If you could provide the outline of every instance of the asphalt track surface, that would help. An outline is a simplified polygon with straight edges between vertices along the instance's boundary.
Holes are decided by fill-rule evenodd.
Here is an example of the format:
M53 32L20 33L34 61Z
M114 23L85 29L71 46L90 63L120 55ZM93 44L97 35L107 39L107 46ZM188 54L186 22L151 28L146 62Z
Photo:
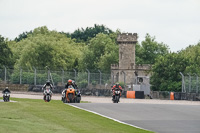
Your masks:
M189 101L167 100L145 99L131 99L121 98L120 103L116 104L111 102L111 97L102 97L82 96L82 101L87 101L91 103L74 103L70 105L72 105L89 111L94 113L108 117L115 120L118 120L123 123L123 122L133 126L139 127L145 129L159 133L200 133L200 101ZM40 99L44 98L43 97L42 93L13 92L11 95L11 100L12 102L12 97L21 98ZM52 100L61 100L61 94L55 94L52 96ZM4 102L1 98L0 102Z
M190 105L168 104L154 104L132 103L121 103L117 104L111 103L80 103L82 104L75 103L71 104L77 106L79 106L78 107L101 114L110 118L113 118L118 120L132 125L138 127L159 133L200 133L200 106L198 105Z

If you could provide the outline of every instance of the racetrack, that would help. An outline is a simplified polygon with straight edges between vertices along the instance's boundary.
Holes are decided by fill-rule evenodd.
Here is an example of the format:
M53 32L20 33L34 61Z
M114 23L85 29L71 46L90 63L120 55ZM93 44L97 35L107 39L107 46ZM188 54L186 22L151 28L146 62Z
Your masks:
M133 103L121 103L117 104L109 103L83 103L81 104L73 103L73 105L92 111L96 112L105 116L107 116L121 121L130 124L149 130L160 133L199 133L200 131L200 115L199 110L200 112L200 106L196 105L192 105L164 104L155 104Z
M167 100L151 99L134 99L120 98L120 103L118 104L125 103L137 103L154 104L170 104L187 105L200 105L200 101L193 101L177 100ZM43 93L41 92L14 92L14 90L11 94L11 98L13 97L18 98L22 98L39 99L43 99ZM89 96L82 96L82 101L87 101L93 103L112 103L111 97L105 97ZM53 94L52 99L55 100L61 100L61 94Z
M103 97L83 96L81 101L87 101L92 103L75 103L71 104L79 107L85 109L119 120L123 122L137 126L146 129L160 133L200 133L200 125L199 127L200 121L200 101L189 101L165 100L143 99L131 99L121 98L120 103L116 104L112 103L111 97ZM42 93L36 93L12 92L11 97L23 98L42 99L43 96ZM52 98L54 100L61 100L61 94L54 94Z

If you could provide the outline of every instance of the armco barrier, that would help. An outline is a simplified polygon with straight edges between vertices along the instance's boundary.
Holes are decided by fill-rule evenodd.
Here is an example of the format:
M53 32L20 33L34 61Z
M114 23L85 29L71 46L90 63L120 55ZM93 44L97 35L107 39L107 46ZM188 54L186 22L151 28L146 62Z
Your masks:
M193 93L188 93L174 92L170 92L170 100L184 100L195 101L199 101L200 99L199 94Z
M150 92L153 99L159 99L159 95L160 96L158 91L152 91Z
M181 100L187 100L187 98L186 93L180 93L181 97Z
M135 94L135 98L138 99L144 99L144 91L136 91Z
M174 100L181 100L181 93L175 92L174 93Z
M166 91L159 91L159 99L165 100L169 100L170 98L170 92Z
M186 93L176 92L174 92L174 100L187 100L187 98Z
M187 93L187 100L192 101L196 101L197 99L196 100L196 96L197 98L196 93Z

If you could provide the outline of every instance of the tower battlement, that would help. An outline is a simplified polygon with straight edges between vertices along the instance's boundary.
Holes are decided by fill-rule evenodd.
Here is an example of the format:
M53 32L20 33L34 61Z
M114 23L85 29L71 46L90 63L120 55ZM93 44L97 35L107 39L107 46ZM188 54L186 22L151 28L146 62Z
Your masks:
M123 34L119 34L117 38L117 42L120 43L131 43L129 44L134 43L138 42L137 41L137 37L138 39L137 34L138 33L132 33L134 34L130 33L121 33Z

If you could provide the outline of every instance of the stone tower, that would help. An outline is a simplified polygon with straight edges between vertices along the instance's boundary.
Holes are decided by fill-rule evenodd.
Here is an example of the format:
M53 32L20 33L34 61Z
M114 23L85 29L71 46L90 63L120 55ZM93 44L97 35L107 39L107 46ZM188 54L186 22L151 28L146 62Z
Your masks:
M118 34L117 41L119 45L119 64L112 64L111 67L111 71L112 79L113 83L118 82L123 82L128 86L132 86L133 84L137 84L137 78L140 76L148 76L147 70L148 71L150 70L150 66L147 64L140 64L136 65L135 62L135 46L137 42L137 33L123 33L119 35Z
M119 45L119 66L118 81L120 82L124 82L124 80L125 80L130 83L133 78L135 66L135 45L137 42L137 35L135 32L134 34L130 33L122 33L124 34L120 34L117 38L117 41ZM123 78L125 78L126 75L126 79Z
M135 63L135 45L137 42L137 35L135 32L134 34L128 33L129 34L124 33L122 34L121 34L117 37L117 41L119 45L119 69L124 69L128 70L130 69L134 69Z
M129 84L132 82L135 74L134 75L135 63L135 45L137 42L137 34L135 33L123 33L119 35L118 34L117 41L119 45L119 64L112 64L111 67L112 75L114 75L113 78L113 82L125 82Z

